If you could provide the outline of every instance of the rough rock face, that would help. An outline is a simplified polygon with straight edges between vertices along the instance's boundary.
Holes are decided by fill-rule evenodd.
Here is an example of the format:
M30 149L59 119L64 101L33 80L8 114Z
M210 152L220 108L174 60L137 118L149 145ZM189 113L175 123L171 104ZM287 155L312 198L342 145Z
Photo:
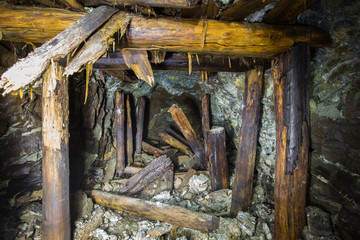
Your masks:
M360 239L360 231L358 224L360 217L360 208L359 204L360 194L360 164L359 160L360 156L360 101L360 43L358 39L360 28L360 17L358 13L360 9L360 1L350 1L341 0L337 1L320 1L310 9L303 13L299 20L303 23L320 27L331 34L333 42L333 47L315 50L312 64L312 70L313 82L311 92L311 138L313 151L311 157L310 180L310 203L319 206L330 214L334 228L344 239Z

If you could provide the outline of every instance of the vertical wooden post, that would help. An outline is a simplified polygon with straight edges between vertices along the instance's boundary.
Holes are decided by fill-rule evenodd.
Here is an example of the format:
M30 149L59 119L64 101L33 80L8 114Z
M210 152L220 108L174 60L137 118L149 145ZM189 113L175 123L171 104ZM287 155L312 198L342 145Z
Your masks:
M200 160L204 168L207 168L207 163L205 160L205 155L204 148L201 143L190 123L183 111L175 104L173 104L169 111L184 136L187 140L190 146L196 155Z
M202 128L204 136L206 131L210 130L210 96L211 95L207 94L203 96L202 101Z
M280 56L277 66L272 67L273 71L274 93L276 124L276 165L275 188L275 238L281 240L292 240L301 238L303 228L305 224L305 215L306 193L309 152L309 133L308 129L309 119L309 93L308 89L309 79L309 62L310 58L309 49L305 43L301 43L290 48L289 52Z
M115 92L115 104L116 108L115 112L116 132L116 142L117 154L116 171L115 173L117 177L121 176L126 166L125 157L125 108L124 97L124 93L119 92Z
M131 113L130 94L128 94L126 98L126 103L127 121L127 134L126 139L127 151L127 165L131 165L133 162L133 135L132 126Z
M230 214L232 216L236 216L239 210L247 210L251 201L251 197L253 184L253 178L255 165L257 141L258 141L258 130L259 126L262 89L263 73L264 69L263 66L256 66L255 68L246 72L244 100L244 106L242 124L239 137L239 145L237 154L234 184L232 196L232 200Z
M141 154L141 150L143 134L144 121L145 107L146 102L145 97L141 97L138 101L138 112L136 126L136 153Z
M43 151L42 166L43 198L42 197L43 219L43 239L54 240L69 240L71 231L70 224L69 189L69 150L68 146L69 140L68 126L69 114L69 106L68 83L67 79L63 75L63 68L56 63L52 62L49 68L45 73L43 78L42 99L42 147Z
M205 133L207 141L206 150L209 154L210 177L211 181L211 185L212 191L214 191L222 189L229 188L229 183L228 166L226 154L226 142L225 129L222 127L215 127Z

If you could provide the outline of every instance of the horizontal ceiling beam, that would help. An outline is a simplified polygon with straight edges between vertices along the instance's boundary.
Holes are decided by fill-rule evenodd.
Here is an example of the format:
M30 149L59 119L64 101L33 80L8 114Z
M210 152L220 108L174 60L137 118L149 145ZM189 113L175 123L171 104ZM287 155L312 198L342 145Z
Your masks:
M98 6L102 5L121 6L133 6L137 5L149 7L158 7L179 8L193 8L197 4L198 0L79 0L83 5L88 6Z
M161 50L175 52L185 52L207 54L221 54L225 55L270 58L277 54L287 51L294 43L301 42L305 42L312 47L322 47L330 44L330 38L328 34L317 28L305 26L281 26L259 23L249 23L227 22L212 20L184 19L168 18L146 18L141 16L133 15L126 34L121 43L120 48L133 48L149 50ZM58 9L46 9L26 7L21 7L21 12L14 10L6 10L6 5L1 5L0 26L0 30L3 34L3 40L16 41L24 41L41 42L60 31L60 29L65 30L71 21L75 22L77 18L83 17L82 13L77 13L66 11L69 14L67 18L63 9L58 16Z
M267 68L271 67L270 66L270 61L266 60L238 58L228 58L221 56L192 55L192 63L191 67L192 71L226 72L242 72L255 67L255 65L263 65ZM168 70L189 71L189 59L187 54L181 53L167 53L165 57L164 62L157 64L152 64L152 69L157 70ZM94 63L93 67L94 69L111 70L131 70L126 64L120 51L114 52L116 53L111 53L106 57L100 59ZM199 61L198 63L197 58Z

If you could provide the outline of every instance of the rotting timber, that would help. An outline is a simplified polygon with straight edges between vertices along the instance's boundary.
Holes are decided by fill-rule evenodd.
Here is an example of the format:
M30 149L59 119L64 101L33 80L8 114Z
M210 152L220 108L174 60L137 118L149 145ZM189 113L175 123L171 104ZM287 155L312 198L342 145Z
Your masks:
M197 54L221 55L241 57L271 58L286 51L297 42L305 42L312 47L326 46L330 42L329 35L316 28L301 26L279 26L257 23L224 22L213 20L162 18L147 18L133 14L126 33L117 48L121 48L126 60L135 56L134 52L141 50L141 58L132 63L122 64L129 68L133 64L146 64L145 70L151 70L152 66L147 60L147 50L182 52L189 53L190 60ZM302 44L290 49L289 53L280 57L278 68L274 67L274 90L277 130L277 161L275 195L275 216L276 239L294 239L300 235L304 221L304 213L309 140L308 139L308 105L306 88L307 82L300 78L301 73L308 71L307 58ZM111 21L106 22L117 10L103 6L103 14L93 21L99 23L78 25L84 30L81 39L71 42L71 35L66 38L71 43L50 55L55 46L60 46L65 32L77 31L76 27L68 27L85 15L81 13L56 9L41 9L29 7L10 7L1 3L0 8L5 14L0 15L0 31L3 40L41 43L53 37L53 39L45 44L24 60L28 69L33 67L32 57L47 57L36 74L20 83L14 84L18 80L3 77L0 85L5 88L5 93L24 87L39 78L52 60L56 60L69 54L78 47L95 31L99 33L94 42L102 49L96 54L77 62L76 57L71 60L78 65L74 73L90 62L94 62L108 51L110 35L101 34L105 27L115 33L117 29L109 25ZM44 217L56 210L61 210L58 229L54 229L54 225L46 223L50 220L58 217L54 215L44 221L44 235L49 239L55 239L45 231L58 231L53 234L62 239L70 238L62 235L69 233L68 178L67 167L55 167L62 174L62 178L53 180L64 188L55 193L50 191L50 197L56 200L49 205L46 189L50 186L52 180L45 179L49 170L47 164L49 153L46 144L50 143L46 135L46 121L43 121L44 157L43 163L44 183ZM143 216L157 215L158 219L188 226L184 218L193 216L195 223L200 215L207 220L197 229L211 232L218 227L215 219L187 211L181 223L170 218L160 219L163 215L156 212L147 213L155 204L139 200L110 195L93 190L92 195L99 203ZM244 117L251 131L251 135L241 134L244 138L251 138L251 146L246 157L250 160L246 169L244 197L245 207L249 204L252 185L253 166L255 158L259 112L257 105ZM193 150L200 158L204 167L208 164L204 159L204 149L196 135L191 132L192 127L185 121L187 117L175 107L171 110L184 134ZM141 154L145 101L141 98L137 123L136 152ZM121 175L125 168L125 150L124 127L125 115L121 115L121 141L117 149L121 151L117 168L117 175ZM62 160L66 166L67 128L66 123L62 133L65 144L58 144L51 147L61 149L65 154L55 157ZM54 109L46 108L44 102L44 115L49 114L49 120L62 120L66 122L67 112L60 111L61 116L51 115ZM58 101L67 99L66 91L58 91L54 97ZM183 209L165 206L165 213L170 214L175 210L184 215ZM252 69L255 62L245 60L246 70ZM261 87L257 85L256 102L260 102ZM47 25L35 24L36 18L40 20L46 19ZM300 112L292 112L296 105L303 106ZM221 71L224 65L218 64L212 70ZM116 206L110 202L118 199L123 205ZM22 68L15 65L12 71L18 73ZM170 68L176 70L184 70L184 65ZM123 98L120 108L123 113L125 109ZM44 79L43 92L49 88ZM234 178L245 177L239 171ZM103 64L100 59L98 68L105 68ZM59 84L63 82L64 77L58 76ZM292 83L293 76L301 81ZM66 199L58 204L57 198ZM223 19L229 18L225 13ZM239 151L247 153L240 147ZM136 210L132 210L133 206L137 206ZM83 18L89 17L91 12ZM153 74L144 74L148 77ZM297 76L290 75L295 72ZM255 115L251 116L252 111Z

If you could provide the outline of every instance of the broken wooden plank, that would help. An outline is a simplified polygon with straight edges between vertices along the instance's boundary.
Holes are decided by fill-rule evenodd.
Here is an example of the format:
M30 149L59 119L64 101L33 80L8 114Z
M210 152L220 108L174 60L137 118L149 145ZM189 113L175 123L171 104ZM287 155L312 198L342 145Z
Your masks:
M229 180L228 165L226 153L226 142L225 129L222 127L215 127L205 132L207 141L206 146L209 153L209 165L210 173L211 187L212 191L229 188Z
M169 133L172 136L178 140L185 145L188 146L188 141L183 137L184 136L178 133L169 126L165 129L165 132Z
M150 144L143 141L142 144L142 148L145 152L149 153L158 157L164 154L164 151L161 149L155 147L151 145Z
M142 170L137 173L130 178L123 184L121 186L118 193L129 196L133 196L139 194L144 188L150 184L159 177L166 173L168 170L173 169L173 164L170 158L164 155L154 160Z
M108 51L109 45L113 43L114 39L112 37L116 32L120 31L120 37L122 37L131 19L131 14L124 12L119 12L114 14L108 22L92 36L76 54L67 65L65 69L65 75L71 75L76 72L82 69L85 65L89 63L93 63L103 56Z
M282 54L279 58L278 64L273 66L273 75L276 129L276 153L275 194L275 238L280 240L287 239L292 240L301 238L302 231L305 224L305 213L307 182L307 178L309 155L309 91L310 69L310 51L307 45L304 43L293 46L288 53Z
M41 77L41 74L45 71L49 64L51 59L56 60L64 57L71 52L91 34L118 10L108 6L103 6L95 9L84 17L49 41L44 44L26 57L20 60L4 73L1 78L0 85L4 90L3 95L26 86ZM50 20L44 20L47 22Z
M136 153L141 154L142 145L143 137L144 117L145 111L145 106L146 102L145 97L140 97L138 100L138 111L136 125Z
M256 59L246 58L248 65L243 63L243 61L239 57L235 57L231 58L232 66L230 67L227 60L224 56L214 55L215 56L206 55L198 55L199 64L193 64L192 71L199 71L222 72L241 72L246 71L252 68L257 65L263 65L267 68L270 68L270 61L265 59ZM164 62L157 64L151 64L153 70L171 70L188 71L189 67L188 57L187 54L181 53L168 53L165 57ZM93 67L94 69L113 70L129 70L130 68L126 65L124 60L120 51L117 51L113 53L109 53L107 57L101 58L94 63Z
M174 147L178 149L184 153L190 156L193 155L188 146L184 144L169 134L165 132L160 132L159 134L163 140L164 141L169 144L169 145Z
M191 148L196 155L200 160L204 168L207 168L207 164L205 160L205 157L204 148L201 143L190 123L183 111L175 104L173 104L169 111L171 114L175 122L184 136L187 140Z
M101 5L122 6L133 6L137 5L149 7L156 7L177 8L193 8L199 0L79 0L86 6L97 6Z
M7 4L0 4L0 28L4 38L1 40L16 42L22 42L43 43L49 40L69 27L85 16L85 12L76 12L62 9L22 6L18 6Z
M104 210L100 207L95 209L86 224L81 228L76 228L75 233L75 239L84 240L88 240L90 237L91 232L95 230L99 227L103 220L104 216Z
M125 147L126 143L125 138L125 112L124 93L119 92L115 92L115 107L116 107L115 111L116 133L116 155L117 159L116 164L116 170L115 174L118 178L119 177L123 174L123 172L126 166L126 162Z
M128 166L132 164L134 160L133 157L134 149L133 132L131 114L131 108L130 99L130 95L129 93L126 97L126 140L126 146L127 160L127 164Z
M263 77L264 69L261 65L255 68L246 72L245 83L244 106L242 117L242 123L239 135L239 143L236 160L235 176L234 181L231 206L230 215L235 217L240 210L245 211L247 210L251 202L252 190L253 186L256 155L258 139L258 132L260 121L260 113L262 93Z
M43 231L42 236L44 239L65 240L70 239L71 228L70 221L69 176L69 133L68 129L69 115L69 104L68 81L63 75L63 68L53 61L44 75L43 79L42 98L42 148L43 152L42 165L43 199L42 197L43 219Z
M198 230L204 232L212 232L218 229L219 225L219 218L202 213L194 212L178 206L174 206L157 202L152 202L134 198L116 195L95 190L92 190L90 194L95 201L97 203L103 206L126 212L132 214L154 220L164 221L176 225Z
M143 80L149 84L151 87L154 83L154 77L152 69L150 62L148 58L148 55L146 50L145 50L144 50L122 49L121 52L125 62L127 66L131 68L139 79Z

